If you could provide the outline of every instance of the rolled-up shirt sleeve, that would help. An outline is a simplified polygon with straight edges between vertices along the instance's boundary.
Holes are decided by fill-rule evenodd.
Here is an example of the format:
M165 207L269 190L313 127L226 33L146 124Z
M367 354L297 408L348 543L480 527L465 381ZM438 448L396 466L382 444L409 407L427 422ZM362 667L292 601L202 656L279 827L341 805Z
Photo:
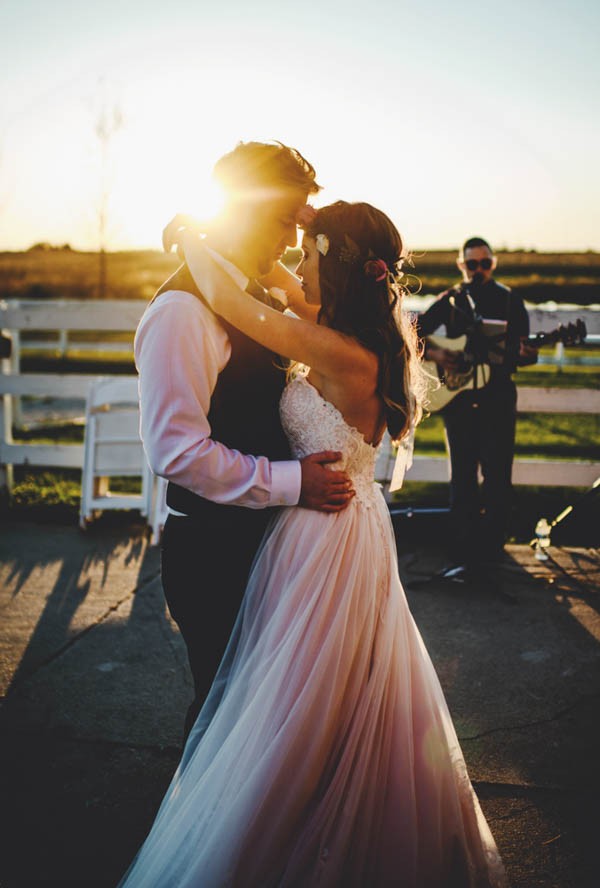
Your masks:
M136 332L134 349L139 378L140 404L140 432L148 463L154 473L214 502L258 509L276 505L296 505L300 498L301 470L299 461L270 462L265 456L244 454L211 439L211 430L208 418L211 398L218 376L230 357L230 344L226 332L206 306L191 294L181 291L169 291L158 297L145 313Z

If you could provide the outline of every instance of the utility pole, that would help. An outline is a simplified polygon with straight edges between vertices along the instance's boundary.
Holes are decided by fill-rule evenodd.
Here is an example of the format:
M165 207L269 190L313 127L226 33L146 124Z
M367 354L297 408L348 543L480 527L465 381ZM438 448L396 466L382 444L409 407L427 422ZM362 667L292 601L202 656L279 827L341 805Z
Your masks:
M101 300L106 298L107 270L106 242L107 236L108 207L110 192L109 161L109 150L112 137L123 126L123 116L117 105L109 109L105 103L101 109L96 124L96 134L100 143L101 155L101 185L100 202L98 214L99 232L99 263L98 296Z

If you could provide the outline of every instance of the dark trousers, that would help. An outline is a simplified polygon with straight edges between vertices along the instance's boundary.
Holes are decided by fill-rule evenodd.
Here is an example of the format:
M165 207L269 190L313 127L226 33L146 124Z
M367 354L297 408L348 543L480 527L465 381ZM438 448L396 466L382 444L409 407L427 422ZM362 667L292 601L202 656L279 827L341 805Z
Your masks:
M464 392L455 397L443 412L451 466L450 499L451 525L451 554L457 561L474 561L499 555L504 544L512 491L511 479L514 450L516 419L516 387L510 378L491 383L479 392ZM481 490L478 481L479 468L483 479Z
M187 648L189 663L194 682L195 696L187 714L184 731L185 740L205 700L228 643L240 606L253 560L273 510L256 510L222 507L216 516L211 514L210 519L168 516L161 540L161 571L163 588L170 614L178 625Z

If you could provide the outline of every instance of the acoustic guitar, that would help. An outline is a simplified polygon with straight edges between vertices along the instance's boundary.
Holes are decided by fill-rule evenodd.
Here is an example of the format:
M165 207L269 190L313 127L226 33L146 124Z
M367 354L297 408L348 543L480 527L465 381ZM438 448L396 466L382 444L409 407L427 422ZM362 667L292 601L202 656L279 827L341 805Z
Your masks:
M475 363L466 351L468 335L451 338L431 334L426 340L434 346L463 354L463 358L456 371L449 372L442 369L433 361L426 360L422 362L432 381L427 397L427 408L431 413L442 409L459 393L467 390L484 388L488 383L491 375L490 362ZM560 325L550 332L533 334L523 338L523 342L538 348L559 342L570 347L582 345L586 339L587 331L584 321L579 318L576 322ZM438 380L439 384L434 383Z

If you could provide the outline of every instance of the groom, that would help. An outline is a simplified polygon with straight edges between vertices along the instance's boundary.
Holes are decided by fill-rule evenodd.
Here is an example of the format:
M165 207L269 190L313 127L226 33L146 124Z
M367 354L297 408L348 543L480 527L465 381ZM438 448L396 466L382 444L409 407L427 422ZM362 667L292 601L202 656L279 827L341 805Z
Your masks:
M169 511L162 538L162 584L169 609L186 643L196 694L184 724L186 738L209 690L235 622L253 559L275 507L297 505L328 511L344 509L352 495L349 477L326 466L341 455L330 451L293 461L279 418L278 402L286 380L279 358L212 314L184 264L159 290L143 316L135 338L135 359L140 378L141 436L152 472L168 479L167 500ZM296 218L310 195L319 191L313 167L294 149L282 144L242 143L218 161L213 173L225 193L225 208L210 225L205 242L242 288L269 272L288 247L297 244Z

